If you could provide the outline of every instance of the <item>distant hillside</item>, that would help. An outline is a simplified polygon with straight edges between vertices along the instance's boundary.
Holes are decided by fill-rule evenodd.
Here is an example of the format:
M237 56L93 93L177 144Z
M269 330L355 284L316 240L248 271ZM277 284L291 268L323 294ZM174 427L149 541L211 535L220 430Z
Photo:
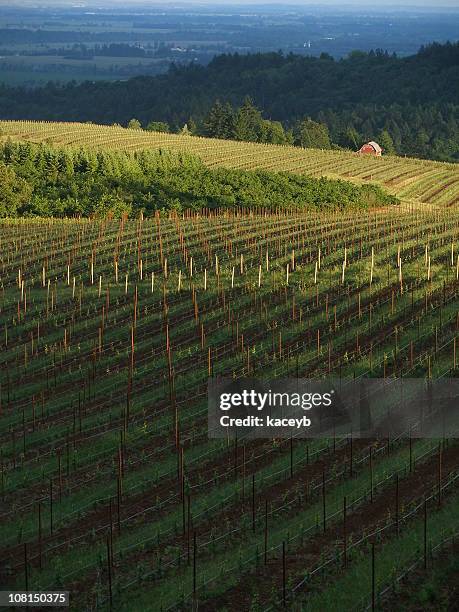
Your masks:
M363 156L342 151L325 151L287 146L267 145L152 132L108 126L73 123L56 123L19 121L15 122L0 122L3 142L9 138L15 141L42 142L74 148L84 147L95 150L134 151L159 149L198 155L208 167L223 167L247 170L261 169L275 171L285 171L317 177L341 178L355 182L368 182L380 184L388 191L407 201L437 207L454 207L459 205L459 165L393 156L379 158Z
M397 58L380 51L369 53L354 52L348 59L335 61L329 56L314 58L276 53L245 55L220 55L206 67L192 65L180 68L172 66L168 74L152 77L139 77L123 82L91 82L59 86L51 84L43 88L27 91L20 88L0 87L0 117L7 119L33 119L125 124L134 116L144 124L152 120L165 121L176 128L193 119L199 133L205 134L204 119L217 99L237 105L249 94L266 118L282 121L285 127L291 128L306 115L328 124L333 142L347 147L349 127L356 131L359 139L373 139L384 129L388 130L399 153L427 158L454 161L459 160L459 44L438 45L434 44L407 58Z

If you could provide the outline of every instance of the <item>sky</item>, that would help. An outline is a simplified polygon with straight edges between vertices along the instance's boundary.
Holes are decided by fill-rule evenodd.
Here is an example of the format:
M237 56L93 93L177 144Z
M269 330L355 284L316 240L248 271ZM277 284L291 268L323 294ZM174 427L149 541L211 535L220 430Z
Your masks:
M180 4L184 3L195 4L212 4L219 5L262 4L267 3L271 4L302 5L337 5L335 6L354 5L363 7L375 6L379 6L383 7L389 4L400 6L419 6L428 7L433 9L440 6L459 7L459 0L181 0L168 2L167 0L115 0L115 2L121 2L126 5L144 4ZM97 3L98 0L81 0L81 2L92 3ZM79 0L68 0L75 4Z
M362 7L384 7L389 5L404 6L420 6L434 9L438 7L450 7L459 8L459 0L109 0L22 0L23 4L46 5L58 4L65 5L104 5L108 4L139 5L158 4L175 6L184 4L229 5L267 4L313 6L343 6L350 5ZM0 0L0 5L9 3L18 4L12 0Z
M421 7L431 9L444 7L459 8L459 0L174 0L170 1L166 0L111 0L111 3L135 6L152 4L173 5L193 4L218 5L244 5L265 4L313 6L337 6L342 7L349 6L365 8L375 7L376 8L384 8L389 6L404 7ZM108 0L67 0L72 4L82 3L89 4L106 4Z
M379 6L383 7L389 4L395 4L399 6L423 6L431 8L435 8L439 6L444 6L459 7L459 0L343 0L342 2L338 2L335 0L317 0L308 2L304 1L293 2L296 4L339 5L353 4L364 7L369 6Z
M180 6L186 4L193 5L211 5L230 6L270 4L297 6L337 6L342 8L348 6L365 8L406 7L421 7L432 10L445 7L459 9L459 0L18 0L0 0L0 6L9 4L13 5L34 6L51 6L55 5L68 6L95 6L120 5L124 7L134 6L159 5Z

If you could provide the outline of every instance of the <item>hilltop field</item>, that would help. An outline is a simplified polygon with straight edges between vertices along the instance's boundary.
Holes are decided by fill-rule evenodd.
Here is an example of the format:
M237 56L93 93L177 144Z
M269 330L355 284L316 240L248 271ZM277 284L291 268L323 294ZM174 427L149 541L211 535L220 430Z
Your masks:
M393 156L377 157L362 157L350 152L297 148L299 147L229 141L192 136L150 132L119 127L77 123L18 121L2 121L0 125L2 140L24 141L76 148L84 147L93 149L115 151L167 150L198 155L208 167L223 167L247 170L262 169L272 171L285 171L317 177L339 178L355 182L369 182L381 185L389 192L399 197L402 201L431 208L452 208L459 204L459 167L454 164Z

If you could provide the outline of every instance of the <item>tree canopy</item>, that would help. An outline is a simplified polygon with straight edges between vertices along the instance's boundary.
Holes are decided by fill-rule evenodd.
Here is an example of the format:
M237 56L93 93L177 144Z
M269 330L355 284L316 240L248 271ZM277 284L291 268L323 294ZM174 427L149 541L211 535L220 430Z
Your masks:
M250 172L223 168L210 169L194 156L167 152L162 150L131 153L62 149L49 146L7 141L0 149L0 217L29 216L83 216L112 217L152 215L157 211L212 208L239 207L270 210L310 208L316 210L326 209L367 208L376 205L396 204L397 200L377 186L369 185L360 186L344 181L317 179L299 175L261 171Z
M368 53L358 52L336 62L326 55L316 58L282 53L248 54L226 54L215 57L208 66L172 66L168 73L154 77L137 77L128 81L52 84L34 89L0 87L0 113L3 118L89 121L107 124L118 123L125 125L134 117L144 126L166 124L176 133L193 120L195 133L223 138L235 138L280 143L293 137L301 142L301 131L297 128L305 118L327 126L332 144L356 150L367 140L376 140L387 131L397 153L441 160L459 161L459 43L444 45L432 44L421 49L417 55L399 59L380 50ZM311 133L305 132L305 142L311 142ZM312 135L312 144L317 143L318 133ZM130 127L139 127L135 121Z

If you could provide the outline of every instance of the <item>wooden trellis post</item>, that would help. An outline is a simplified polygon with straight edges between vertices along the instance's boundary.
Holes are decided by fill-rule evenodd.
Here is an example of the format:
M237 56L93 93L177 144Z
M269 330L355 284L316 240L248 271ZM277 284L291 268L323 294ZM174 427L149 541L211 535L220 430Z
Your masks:
M372 612L375 612L376 608L376 591L375 568L375 545L376 544L372 543L371 564L371 584L372 600L371 606Z
M370 286L371 286L373 282L374 268L374 247L372 247L371 252L371 257L370 276Z
M282 583L283 603L283 607L287 606L286 605L286 560L285 541L283 541L282 544Z

